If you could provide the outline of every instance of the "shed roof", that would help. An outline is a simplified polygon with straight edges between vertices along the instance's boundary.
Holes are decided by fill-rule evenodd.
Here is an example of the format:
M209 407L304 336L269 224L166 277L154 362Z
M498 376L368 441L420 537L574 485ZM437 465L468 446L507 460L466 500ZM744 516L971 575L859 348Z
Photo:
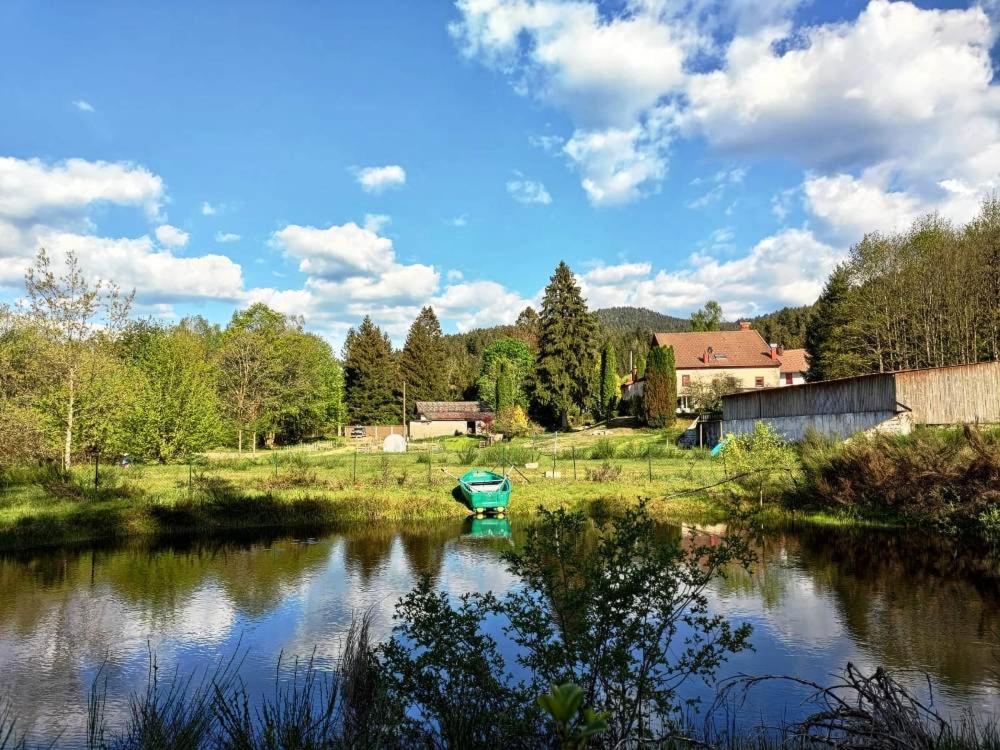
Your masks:
M482 420L485 416L493 417L493 411L487 402L469 401L416 401L415 406L418 416L423 419L430 421L459 421Z
M656 333L653 337L653 345L660 347L670 346L674 348L675 365L677 369L714 369L756 367L779 367L779 361L771 358L769 345L755 329L746 330L678 333ZM707 363L704 358L709 347L712 350Z

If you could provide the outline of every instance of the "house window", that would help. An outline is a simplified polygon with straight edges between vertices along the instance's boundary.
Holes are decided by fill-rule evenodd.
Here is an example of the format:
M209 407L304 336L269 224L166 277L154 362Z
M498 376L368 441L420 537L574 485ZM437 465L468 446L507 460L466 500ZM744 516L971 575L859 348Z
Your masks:
M690 386L691 382L691 376L687 374L683 374L685 375L682 375L682 386L686 387Z
M764 377L756 377L755 380L755 387L758 388L763 388L764 386Z
M785 376L785 384L788 385L792 385L793 383L793 373L786 373Z

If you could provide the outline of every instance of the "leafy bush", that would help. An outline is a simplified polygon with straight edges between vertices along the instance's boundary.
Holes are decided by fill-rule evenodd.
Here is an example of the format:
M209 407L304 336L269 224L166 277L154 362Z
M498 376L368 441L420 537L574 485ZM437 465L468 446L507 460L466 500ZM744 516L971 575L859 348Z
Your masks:
M527 416L523 408L519 405L505 406L500 412L494 424L495 429L507 437L514 437L523 435L529 432L530 426Z
M757 421L752 432L727 435L722 454L729 475L742 495L755 498L762 505L765 499L778 496L787 490L788 477L795 464L795 454L787 442L764 421Z

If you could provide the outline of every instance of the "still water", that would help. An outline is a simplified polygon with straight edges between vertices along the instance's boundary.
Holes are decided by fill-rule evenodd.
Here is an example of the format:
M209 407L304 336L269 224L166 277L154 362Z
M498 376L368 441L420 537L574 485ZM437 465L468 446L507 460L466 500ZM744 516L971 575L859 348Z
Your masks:
M0 694L8 694L22 725L36 739L57 738L59 747L77 747L85 727L88 691L99 671L108 681L108 715L112 720L126 711L125 695L146 686L150 652L157 656L161 676L206 669L238 651L245 654L241 674L253 695L271 691L278 659L315 654L320 667L332 664L354 613L373 607L378 637L390 632L394 604L422 572L433 576L437 587L456 594L472 591L503 591L515 583L499 561L500 553L521 538L525 529L514 524L470 521L422 526L377 526L308 537L280 536L28 553L0 557ZM947 711L1000 712L1000 566L993 555L939 539L873 532L802 529L767 535L757 541L758 563L751 572L734 574L712 586L713 610L752 625L754 650L731 659L724 673L787 673L823 682L844 664L926 672L932 680L936 705ZM755 722L793 719L802 714L801 696L774 683L755 693L740 714ZM708 686L690 686L694 693L711 696Z

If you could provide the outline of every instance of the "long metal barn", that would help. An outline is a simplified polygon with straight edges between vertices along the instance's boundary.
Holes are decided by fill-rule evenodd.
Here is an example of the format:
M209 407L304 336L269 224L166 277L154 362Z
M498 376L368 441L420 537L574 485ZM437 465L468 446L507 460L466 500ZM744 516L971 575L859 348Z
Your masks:
M860 432L882 431L906 434L916 425L1000 424L1000 361L866 375L787 387L744 392L723 397L723 434L749 432L757 421L763 420L791 441L801 441L811 428L827 436L844 438Z

